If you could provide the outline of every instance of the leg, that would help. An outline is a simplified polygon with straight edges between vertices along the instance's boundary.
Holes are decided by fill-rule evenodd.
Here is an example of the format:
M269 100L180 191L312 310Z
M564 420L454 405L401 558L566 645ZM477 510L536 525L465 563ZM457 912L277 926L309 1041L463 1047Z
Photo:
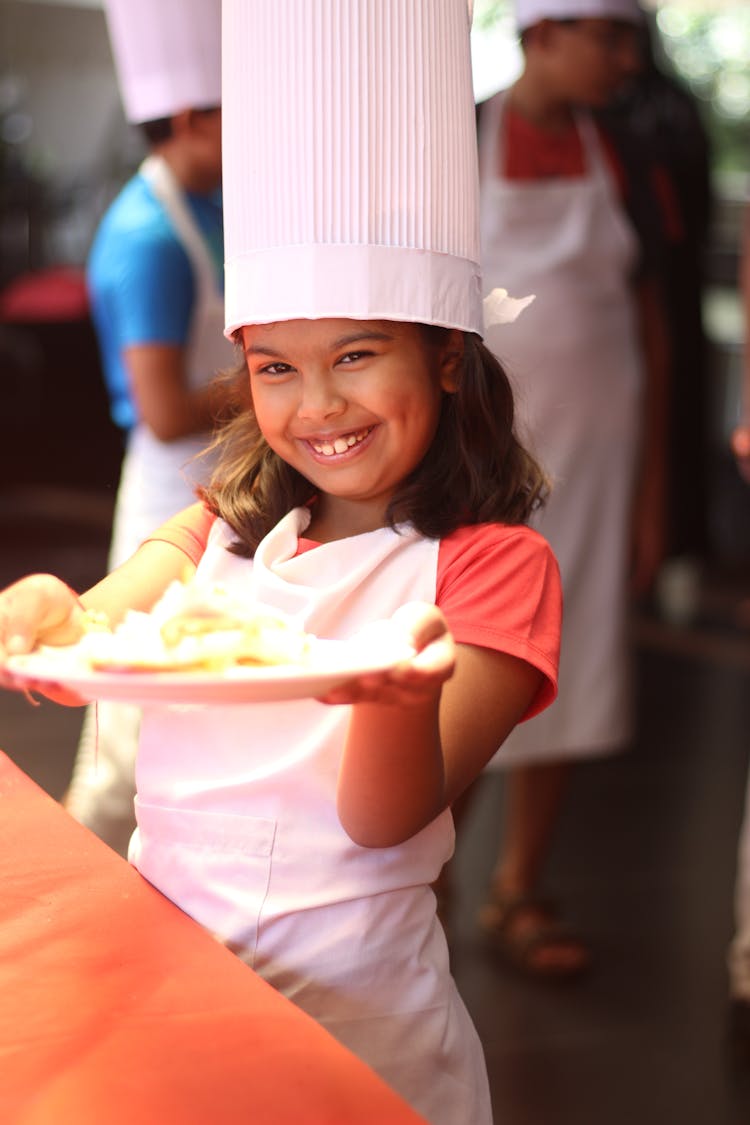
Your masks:
M115 703L101 703L87 707L71 783L62 802L74 818L87 827L117 852L125 856L134 827L135 764L141 710L132 706Z
M527 971L538 976L559 977L575 975L588 966L590 959L589 951L581 941L558 924L550 907L536 898L540 878L568 786L572 768L569 762L520 767L507 774L506 818L503 845L493 874L490 900L481 911L480 924L497 952Z
M540 875L560 813L572 770L570 762L520 767L509 772L507 778L506 816L503 847L493 876L493 885L498 892L512 896L521 896L533 893L538 884Z

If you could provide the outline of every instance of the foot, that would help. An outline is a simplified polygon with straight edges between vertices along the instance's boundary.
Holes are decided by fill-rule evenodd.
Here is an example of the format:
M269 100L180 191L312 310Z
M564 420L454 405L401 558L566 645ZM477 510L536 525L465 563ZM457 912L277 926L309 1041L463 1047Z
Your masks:
M579 976L591 965L591 953L584 941L562 924L553 905L530 897L505 896L496 892L480 911L479 924L493 953L517 969L528 975L543 979L556 980L568 979Z

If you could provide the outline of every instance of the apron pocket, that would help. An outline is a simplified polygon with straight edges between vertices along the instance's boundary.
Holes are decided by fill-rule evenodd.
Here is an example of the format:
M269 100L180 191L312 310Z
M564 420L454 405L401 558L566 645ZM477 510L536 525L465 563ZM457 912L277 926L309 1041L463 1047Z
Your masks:
M272 820L226 813L169 808L148 804L136 796L135 807L138 826L130 844L129 860L148 881L173 902L252 965L254 959L260 914L268 892L276 823Z

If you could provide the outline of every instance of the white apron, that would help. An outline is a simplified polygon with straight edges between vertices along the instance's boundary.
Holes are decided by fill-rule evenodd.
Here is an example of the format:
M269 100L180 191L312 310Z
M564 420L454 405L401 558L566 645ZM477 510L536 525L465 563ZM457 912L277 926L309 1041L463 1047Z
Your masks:
M430 886L454 848L453 820L447 811L404 845L371 850L354 845L341 827L335 808L337 774L350 708L305 700L273 704L145 709L137 768L137 828L129 858L149 881L239 954L251 966L369 1064L433 1125L492 1125L488 1086L482 1047L449 972L447 947ZM317 547L294 558L298 536L309 523L309 512L297 508L265 538L251 562L227 553L228 527L217 521L197 573L247 597L278 606L319 636L346 638L367 622L388 616L407 599L435 599L438 544L408 531L400 536L388 528Z
M189 463L207 444L210 434L193 435L171 442L160 442L144 424L138 423L130 433L121 472L110 553L110 568L114 568L130 556L155 528L194 501L195 484L206 479L211 467L206 459ZM141 165L140 172L163 207L176 234L190 261L194 277L195 299L186 354L186 373L190 389L196 389L208 383L217 371L228 366L233 361L233 349L224 336L224 301L208 246L189 209L182 190L165 159L151 154Z
M123 855L133 829L134 763L138 742L139 708L111 701L87 708L73 775L66 799L67 811ZM210 435L195 435L170 443L160 441L142 423L131 430L121 471L109 558L110 570L125 561L158 526L194 501L195 482L206 478L211 468L207 458L188 464L205 446ZM224 304L208 245L190 213L182 190L165 160L152 154L139 168L165 211L192 265L195 297L186 357L188 384L195 389L207 383L218 370L232 363L233 349L224 336Z
M514 295L536 294L536 299L514 323L489 329L485 341L503 362L515 387L521 433L554 481L553 495L534 523L555 550L561 568L564 604L558 700L539 716L517 727L493 761L495 767L598 754L621 748L630 736L631 722L625 621L630 543L630 511L639 428L642 375L634 303L629 277L636 253L635 236L619 206L595 127L586 115L577 122L585 150L586 174L579 178L557 178L547 181L513 181L501 177L503 97L502 93L487 101L480 132L481 228L485 291L501 285Z

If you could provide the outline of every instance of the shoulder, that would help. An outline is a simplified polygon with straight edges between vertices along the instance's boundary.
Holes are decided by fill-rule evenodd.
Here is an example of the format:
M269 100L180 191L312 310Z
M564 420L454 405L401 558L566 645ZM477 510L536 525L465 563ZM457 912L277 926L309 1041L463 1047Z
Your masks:
M143 176L137 173L124 185L103 216L99 230L110 234L134 232L140 234L148 234L161 235L169 232L169 225L164 211Z
M94 266L111 261L136 262L140 260L158 265L164 261L187 262L187 257L163 208L142 176L136 175L126 184L107 210L100 223L92 245L90 264Z
M624 207L639 239L641 251L640 274L653 274L660 269L663 249L668 243L681 241L684 233L684 223L678 187L672 171L651 142L615 116L598 115L596 119L600 137Z
M555 682L559 651L562 610L562 594L558 564L551 547L539 533L524 525L509 525L492 523L462 528L441 540L439 545L436 602L443 612L457 642L507 652L533 664L542 670L551 684Z
M460 528L441 540L439 550L438 573L438 588L442 585L447 588L455 582L473 574L487 570L496 573L498 568L511 573L515 567L528 567L557 570L557 563L549 543L535 530L525 525L514 525L498 523L484 523Z
M217 518L204 504L199 502L188 507L167 521L149 537L149 541L167 542L181 550L196 567L205 552L211 530Z

